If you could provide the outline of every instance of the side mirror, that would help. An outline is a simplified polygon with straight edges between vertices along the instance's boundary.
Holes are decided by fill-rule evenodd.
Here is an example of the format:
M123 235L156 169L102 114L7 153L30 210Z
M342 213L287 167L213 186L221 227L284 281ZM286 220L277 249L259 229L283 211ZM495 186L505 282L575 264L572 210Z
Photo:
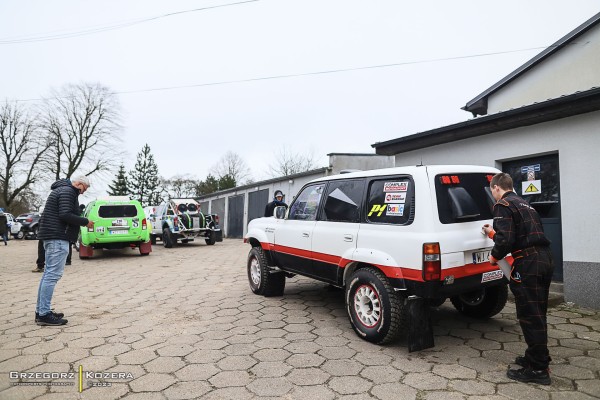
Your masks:
M285 218L287 207L283 206L278 206L277 208L276 206L274 213L274 217L277 219L285 219Z

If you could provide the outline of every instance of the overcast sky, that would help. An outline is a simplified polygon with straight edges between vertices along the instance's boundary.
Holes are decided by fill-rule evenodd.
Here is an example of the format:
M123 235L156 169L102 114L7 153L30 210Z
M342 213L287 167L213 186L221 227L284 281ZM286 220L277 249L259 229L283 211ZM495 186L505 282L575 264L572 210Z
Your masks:
M80 34L91 28L103 28L187 10L236 3L232 0L190 0L16 1L0 0L0 97L13 100L36 99L67 83L100 82L116 92L135 92L118 95L123 113L123 144L128 157L123 160L128 169L133 166L136 154L146 142L150 145L162 176L169 177L186 172L201 179L227 150L235 151L246 161L255 180L265 179L275 153L285 143L299 153L315 152L320 167L327 164L326 153L374 152L370 144L467 120L472 116L459 108L600 10L597 0L507 0L500 2L473 0L438 1L362 0L257 0L229 6L176 14L89 35ZM386 65L400 65L350 71L202 86L207 84ZM22 42L27 39L74 33L68 39ZM193 87L151 91L144 90L183 86ZM20 43L5 44L16 38Z

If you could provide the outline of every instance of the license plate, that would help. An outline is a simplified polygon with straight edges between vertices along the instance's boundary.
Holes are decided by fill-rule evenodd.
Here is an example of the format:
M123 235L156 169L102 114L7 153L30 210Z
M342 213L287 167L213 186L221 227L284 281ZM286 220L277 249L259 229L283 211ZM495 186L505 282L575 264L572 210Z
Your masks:
M489 257L491 253L491 250L483 250L485 251L481 251L473 252L472 254L473 264L477 264L487 262L489 261Z
M112 221L112 226L127 226L128 224L126 220L120 219L116 219Z
M112 235L124 235L128 234L128 230L111 230L110 233Z

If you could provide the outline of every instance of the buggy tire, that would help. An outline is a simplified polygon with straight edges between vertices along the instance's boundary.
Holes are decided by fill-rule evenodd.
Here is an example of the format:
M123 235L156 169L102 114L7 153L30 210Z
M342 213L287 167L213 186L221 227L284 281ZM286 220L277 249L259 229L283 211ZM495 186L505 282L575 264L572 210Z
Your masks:
M504 307L507 301L508 295L508 288L507 283L495 286L491 286L484 288L482 292L476 293L469 293L457 296L451 298L451 302L459 312L467 316L478 319L487 319L499 313Z
M168 227L163 228L162 242L163 240L163 246L166 248L171 248L175 246L176 240L174 236Z
M210 231L207 238L205 240L206 244L209 245L214 245L216 242L216 236L214 232L215 231Z
M394 342L400 335L401 330L405 323L405 314L404 299L396 293L386 277L382 272L373 268L361 268L352 274L346 286L345 298L348 316L351 324L358 336L367 341L379 344Z
M266 256L261 247L252 247L249 253L247 263L247 269L249 284L253 293L267 297L283 295L285 284L285 273L280 271L274 272L269 269Z

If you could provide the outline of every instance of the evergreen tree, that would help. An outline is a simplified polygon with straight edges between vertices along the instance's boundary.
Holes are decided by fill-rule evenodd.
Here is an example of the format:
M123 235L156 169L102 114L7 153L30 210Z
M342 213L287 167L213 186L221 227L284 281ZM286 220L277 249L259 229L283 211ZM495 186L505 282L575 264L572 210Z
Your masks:
M118 172L115 178L109 186L108 194L111 196L126 196L130 194L126 174L125 168L123 164L121 164Z
M143 148L137 156L137 160L134 169L129 174L128 184L130 193L132 198L138 200L144 206L156 205L160 203L159 175L157 165L155 162L149 146L146 143Z

